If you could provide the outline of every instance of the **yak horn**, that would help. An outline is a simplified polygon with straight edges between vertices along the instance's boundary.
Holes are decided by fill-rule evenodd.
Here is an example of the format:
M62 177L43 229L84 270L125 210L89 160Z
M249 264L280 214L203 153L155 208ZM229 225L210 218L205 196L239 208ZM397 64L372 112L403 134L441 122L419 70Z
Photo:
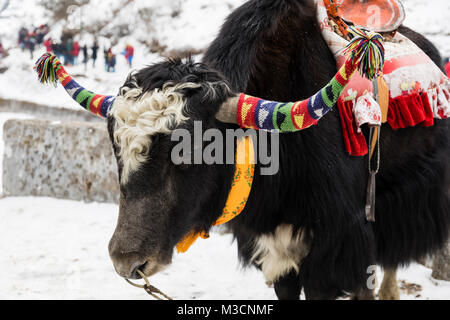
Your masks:
M34 68L34 70L38 73L39 81L44 84L54 84L56 88L58 82L60 82L70 96L80 105L85 109L90 112L101 117L106 118L115 100L116 96L107 96L94 93L86 89L76 82L67 72L59 60L54 54L46 53L38 60Z
M227 123L233 123L237 124L237 110L236 106L238 105L239 101L239 97L237 96L233 96L223 103L218 112L216 115L216 119L222 122Z
M357 69L371 81L380 74L384 64L384 49L381 35L374 32L367 32L352 28L348 31L355 36L344 51L347 56L346 62L328 84L320 91L308 99L292 103L283 103L270 101L244 94L237 97L229 98L222 106L216 117L219 121L237 124L243 128L262 130L277 130L281 132L293 132L305 129L316 124L326 114L330 111L337 102L345 87Z

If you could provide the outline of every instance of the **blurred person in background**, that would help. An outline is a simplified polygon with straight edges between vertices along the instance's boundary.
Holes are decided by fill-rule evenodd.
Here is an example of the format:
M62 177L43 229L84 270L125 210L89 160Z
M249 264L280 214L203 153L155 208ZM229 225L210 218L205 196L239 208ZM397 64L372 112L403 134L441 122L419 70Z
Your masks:
M97 40L95 40L93 45L92 47L92 51L93 67L95 68L96 61L98 57L98 53L99 47Z
M72 57L74 43L72 38L70 37L67 39L65 51L66 55L65 64L68 65L73 65L73 55Z
M45 36L47 36L50 31L48 24L44 24L39 27L38 38L37 40L38 44L42 44L43 40L44 40Z
M18 41L19 47L24 51L26 47L26 43L29 31L24 27L22 27L19 32Z
M111 47L107 51L105 48L105 59L106 71L109 72L115 72L116 60L116 56L113 52Z
M40 26L34 30L34 32L36 35L36 41L37 45L41 45L43 43L45 35L46 35L45 33L44 26L42 25Z
M108 72L109 72L109 52L107 48L105 46L103 52L104 59L104 63L105 71Z
M73 65L76 65L78 63L78 59L80 52L81 49L79 44L78 41L75 41L73 44L71 54L71 61Z
M51 38L47 38L44 42L45 43L43 43L46 49L46 52L49 53L53 52L53 45L52 40Z
M30 52L30 55L31 59L34 59L34 52L36 45L36 35L34 32L27 37L27 46Z
M86 44L84 44L83 48L82 46L83 58L83 62L85 69L86 71L87 69L87 65L89 58L88 52L88 48Z
M52 43L52 47L53 53L58 57L56 58L61 59L62 53L61 43L60 45L55 39Z
M115 67L116 65L116 55L113 53L111 53L110 60L111 72L115 73L116 71Z
M122 53L125 57L130 68L132 68L132 64L134 56L134 47L129 44L127 44L127 45L124 52Z

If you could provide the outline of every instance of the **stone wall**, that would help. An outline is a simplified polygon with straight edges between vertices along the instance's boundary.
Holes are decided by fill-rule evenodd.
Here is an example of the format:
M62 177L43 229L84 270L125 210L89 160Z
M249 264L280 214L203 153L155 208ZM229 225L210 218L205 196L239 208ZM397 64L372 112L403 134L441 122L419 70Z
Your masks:
M47 120L10 120L5 123L3 132L4 146L3 175L3 190L4 196L44 196L75 200L117 203L119 194L117 167L107 132L105 122L96 123L76 122L58 122Z
M79 110L65 108L49 107L25 101L11 100L0 99L0 112L19 113L27 114L31 115L36 118L55 120L72 121L92 122L96 122L100 123L105 121L102 119L84 110L80 106Z

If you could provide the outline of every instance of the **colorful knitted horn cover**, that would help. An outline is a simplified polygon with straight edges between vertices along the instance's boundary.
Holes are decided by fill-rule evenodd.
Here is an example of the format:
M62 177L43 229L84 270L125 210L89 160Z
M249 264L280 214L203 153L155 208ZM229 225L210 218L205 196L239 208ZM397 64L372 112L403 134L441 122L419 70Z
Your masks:
M57 86L58 81L60 82L70 96L85 109L90 112L101 117L106 118L110 109L115 101L116 96L107 96L94 93L86 89L79 84L70 76L62 65L58 58L54 55L46 53L38 60L34 68L34 70L38 73L39 81L44 84L49 83L53 84Z
M380 74L384 64L384 49L381 36L377 33L351 29L350 32L355 36L346 49L346 53L348 57L345 63L329 83L321 90L307 100L290 103L283 103L266 100L244 94L240 95L237 109L237 123L243 128L266 130L276 130L280 132L293 132L305 129L317 124L318 120L328 113L337 102L345 87L357 69L366 77L372 80Z

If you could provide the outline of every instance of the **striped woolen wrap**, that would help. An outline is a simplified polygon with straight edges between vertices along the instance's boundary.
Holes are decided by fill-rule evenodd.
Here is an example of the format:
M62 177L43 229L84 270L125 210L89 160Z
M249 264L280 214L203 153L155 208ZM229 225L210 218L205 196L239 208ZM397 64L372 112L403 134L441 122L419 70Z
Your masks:
M349 58L329 83L321 90L309 99L293 103L282 103L270 101L250 96L245 94L241 94L239 99L237 116L238 124L243 128L266 130L277 130L281 132L293 132L305 129L314 125L325 115L328 113L337 102L346 85L357 68L357 64Z
M56 80L60 82L70 96L85 109L90 112L101 117L107 117L108 112L116 98L115 96L108 96L97 94L88 90L75 81L68 73L56 56L48 54L44 54L38 61L35 68L42 83L54 83L56 86Z

